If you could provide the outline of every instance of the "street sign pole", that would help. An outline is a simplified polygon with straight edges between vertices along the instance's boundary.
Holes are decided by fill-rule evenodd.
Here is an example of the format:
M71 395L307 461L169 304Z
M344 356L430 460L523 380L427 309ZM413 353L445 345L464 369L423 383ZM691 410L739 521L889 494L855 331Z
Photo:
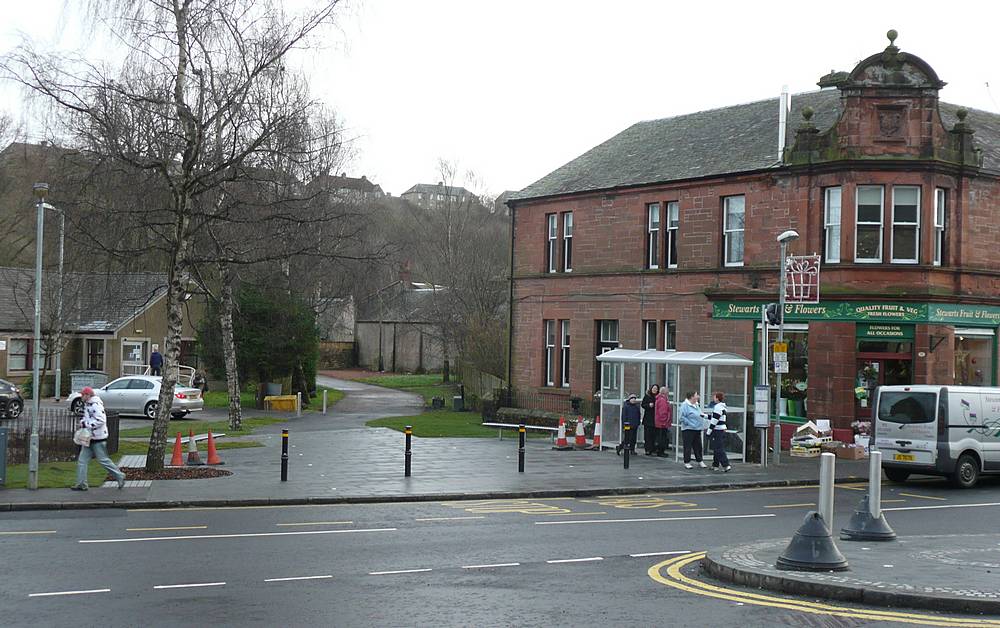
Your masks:
M755 424L760 430L760 436L759 440L760 446L761 464L765 469L767 465L767 431L769 423L769 414L770 390L768 380L768 362L767 357L768 345L767 341L768 335L768 325L766 317L766 304L761 304L761 333L760 342L761 350L760 357L759 384L755 390ZM766 396L762 407L758 401L757 396L762 388Z

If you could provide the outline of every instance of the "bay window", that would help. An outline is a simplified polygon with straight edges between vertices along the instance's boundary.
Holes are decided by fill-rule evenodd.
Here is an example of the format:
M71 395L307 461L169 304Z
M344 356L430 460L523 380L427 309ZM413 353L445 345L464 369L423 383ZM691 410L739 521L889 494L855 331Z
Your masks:
M745 202L745 196L733 196L723 198L724 208L723 232L724 248L724 266L733 267L743 266L744 248Z
M829 263L840 263L841 223L841 198L842 192L840 187L831 187L825 189L824 200L824 262Z
M884 191L882 186L857 186L855 253L855 261L869 263L882 261L882 226Z
M896 263L919 263L919 240L920 190L919 186L893 186L893 196L891 252L891 262Z

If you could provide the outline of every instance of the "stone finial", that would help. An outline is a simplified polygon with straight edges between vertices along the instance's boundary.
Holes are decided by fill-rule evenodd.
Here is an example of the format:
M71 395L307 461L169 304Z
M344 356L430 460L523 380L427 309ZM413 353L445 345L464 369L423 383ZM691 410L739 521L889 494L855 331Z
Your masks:
M966 118L968 114L968 110L964 108L960 108L956 110L955 114L957 118L960 123L964 123Z
M894 46L894 42L898 37L898 32L894 29L890 29L886 35L890 42L890 46Z
M815 113L813 108L810 106L805 106L801 111L801 115L806 122L809 122Z

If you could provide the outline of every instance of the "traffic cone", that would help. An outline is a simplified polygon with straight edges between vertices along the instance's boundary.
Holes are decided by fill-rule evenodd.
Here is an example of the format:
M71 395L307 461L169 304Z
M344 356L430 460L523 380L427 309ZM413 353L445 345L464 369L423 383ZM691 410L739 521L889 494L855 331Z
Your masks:
M565 417L560 416L557 437L555 444L552 449L563 451L564 450L571 450L573 449L568 443L566 435Z
M200 458L196 443L193 435L193 431L189 432L188 454L186 464L190 466L198 466L204 464Z
M211 431L208 431L207 458L207 465L220 465L224 464L217 452L213 436Z
M593 444L589 449L592 450L601 451L602 447L601 441L602 437L602 426L599 414L595 418L595 422Z
M576 427L575 440L574 447L578 449L585 449L587 445L584 428L584 425L582 416L578 416Z
M178 432L176 438L170 463L170 466L183 466L182 447L182 437L180 432Z

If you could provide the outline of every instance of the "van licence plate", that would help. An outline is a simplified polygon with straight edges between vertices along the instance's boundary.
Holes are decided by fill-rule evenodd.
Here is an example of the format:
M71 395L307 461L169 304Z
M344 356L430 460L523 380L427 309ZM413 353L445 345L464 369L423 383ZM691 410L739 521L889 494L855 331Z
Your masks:
M894 461L915 462L915 455L911 454L902 454L896 453L898 454L894 454Z

